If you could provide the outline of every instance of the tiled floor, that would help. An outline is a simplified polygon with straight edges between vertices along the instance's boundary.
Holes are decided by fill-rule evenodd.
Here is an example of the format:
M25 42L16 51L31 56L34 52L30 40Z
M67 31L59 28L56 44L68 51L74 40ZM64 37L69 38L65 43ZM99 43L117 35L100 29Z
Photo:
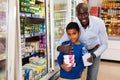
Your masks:
M120 80L120 62L116 62L118 63L114 62L102 61L101 60L101 64L99 69L98 80ZM86 70L85 70L82 77L82 80L86 80Z

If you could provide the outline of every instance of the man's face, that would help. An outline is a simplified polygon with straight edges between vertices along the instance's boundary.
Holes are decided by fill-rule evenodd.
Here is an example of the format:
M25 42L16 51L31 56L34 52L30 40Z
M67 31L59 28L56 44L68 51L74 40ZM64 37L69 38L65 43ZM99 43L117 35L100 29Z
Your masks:
M89 25L89 16L88 18L89 14L88 11L84 11L82 8L78 13L77 16L80 21L80 23L81 23L83 27L85 27Z

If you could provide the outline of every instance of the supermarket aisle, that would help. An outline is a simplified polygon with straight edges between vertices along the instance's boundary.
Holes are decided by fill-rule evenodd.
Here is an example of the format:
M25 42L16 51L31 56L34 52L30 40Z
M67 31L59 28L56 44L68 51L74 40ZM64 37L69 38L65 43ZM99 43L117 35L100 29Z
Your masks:
M98 80L120 80L120 62L111 62L105 61L101 61L101 63L99 71ZM86 80L85 79L86 75L85 77L86 73L86 69L83 74L82 80Z

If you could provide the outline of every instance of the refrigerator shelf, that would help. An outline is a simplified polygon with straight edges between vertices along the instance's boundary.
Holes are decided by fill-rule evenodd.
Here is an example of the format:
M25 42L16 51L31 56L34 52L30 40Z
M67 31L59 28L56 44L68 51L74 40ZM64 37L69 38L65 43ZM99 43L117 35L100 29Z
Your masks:
M54 19L55 21L58 20L62 21L63 20L67 20L64 18L59 18L61 17Z
M45 35L47 33L45 32L40 32L42 33L38 33L26 34L21 34L21 38L27 38L34 37L42 35Z
M0 38L5 38L6 36L6 34L4 32L0 32Z
M20 16L22 17L26 17L35 18L46 19L44 18L46 17L42 16L36 14L26 13L20 12Z
M37 18L29 17L25 17L25 19L24 23L27 24L38 24L46 22L45 21L45 19L43 18Z
M64 10L55 10L54 13L57 13L64 12L64 13L68 11L66 9Z
M32 56L38 54L36 52L32 52L30 53L26 53L22 55L22 59L26 58L27 57Z
M38 3L43 3L45 1L43 0L37 0L35 1L36 5Z
M3 53L4 54L0 54L0 61L5 60L6 59L6 55Z
M5 80L5 74L4 76L5 72L3 69L1 72L0 70L0 80Z

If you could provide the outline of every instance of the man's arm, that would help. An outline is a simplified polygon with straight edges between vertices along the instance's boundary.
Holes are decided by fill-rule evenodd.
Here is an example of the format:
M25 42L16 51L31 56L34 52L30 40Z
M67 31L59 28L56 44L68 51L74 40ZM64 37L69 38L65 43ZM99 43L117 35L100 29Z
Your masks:
M100 42L100 46L94 53L97 58L99 56L107 49L108 45L108 37L106 31L106 29L104 21L102 23L101 21L101 26L99 30L100 30L98 35Z
M67 44L65 45L61 45L57 47L57 50L65 53L71 53L73 48L69 45L71 44Z

